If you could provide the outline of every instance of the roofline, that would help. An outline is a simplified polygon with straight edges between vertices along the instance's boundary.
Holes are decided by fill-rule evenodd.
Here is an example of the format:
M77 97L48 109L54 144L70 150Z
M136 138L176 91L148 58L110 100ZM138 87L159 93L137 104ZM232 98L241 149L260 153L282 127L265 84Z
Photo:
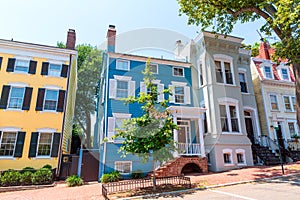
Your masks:
M208 31L203 31L193 40L197 41L204 37L216 38L216 36L218 36L218 40L219 39L232 42L240 43L245 39L240 37L235 36L222 34L210 32Z
M157 58L144 56L129 54L121 53L105 52L111 57L119 57L123 58L132 59L143 61L147 61L147 59L151 58L151 62L155 62L168 64L172 65L183 66L189 67L193 65L192 64L188 62L184 62L180 61L165 59Z
M5 46L8 48L25 48L33 50L44 51L56 52L57 53L72 54L77 55L77 51L75 50L63 48L61 48L54 46L44 45L31 43L16 41L7 40L3 39L0 39L0 46Z

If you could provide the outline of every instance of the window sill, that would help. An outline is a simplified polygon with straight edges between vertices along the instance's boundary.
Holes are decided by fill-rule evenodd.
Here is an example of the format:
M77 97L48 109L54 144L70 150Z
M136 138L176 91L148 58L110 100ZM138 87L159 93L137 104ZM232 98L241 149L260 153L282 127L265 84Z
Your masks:
M278 112L279 114L280 110L274 110L272 109L269 111L274 112Z
M234 164L232 163L226 163L228 164L224 163L224 166L234 166Z
M29 74L28 72L14 71L10 73L13 73L13 74L23 74L23 75L28 75L28 76L32 74ZM32 75L33 75L33 74Z
M174 75L173 73L173 77L180 77L184 78L184 75L180 76L178 75Z
M251 95L251 93L247 92L241 92L242 94L247 95Z
M237 87L237 85L233 84L222 83L216 82L217 85L224 86Z
M8 108L3 111L11 111L20 112L24 112L24 110L20 109L16 109Z
M233 135L242 135L242 133L240 132L222 132L222 134Z
M237 166L246 166L248 164L244 163L238 163Z
M31 159L35 160L44 159L48 159L53 160L53 157L47 156L38 156Z
M116 68L116 70L127 71L131 71L128 69L120 69Z
M295 113L297 111L289 110L285 110L286 113Z
M7 156L8 157L4 156L0 156L0 160L16 160L16 158L15 157Z
M39 112L42 113L51 113L58 114L59 112L52 110L54 111L48 110L43 110Z

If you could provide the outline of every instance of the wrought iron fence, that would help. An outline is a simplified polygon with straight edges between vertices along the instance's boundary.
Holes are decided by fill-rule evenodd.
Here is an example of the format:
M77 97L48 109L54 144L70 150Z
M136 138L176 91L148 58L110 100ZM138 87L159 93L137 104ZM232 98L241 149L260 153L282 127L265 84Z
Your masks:
M107 195L112 193L121 192L140 189L144 188L153 187L153 182L152 178L144 178L142 179L128 180L103 184L102 185L102 195L107 199L108 199ZM191 182L189 177L179 176L173 176L171 177L166 177L156 178L156 186L169 185L179 185L186 188L191 188Z

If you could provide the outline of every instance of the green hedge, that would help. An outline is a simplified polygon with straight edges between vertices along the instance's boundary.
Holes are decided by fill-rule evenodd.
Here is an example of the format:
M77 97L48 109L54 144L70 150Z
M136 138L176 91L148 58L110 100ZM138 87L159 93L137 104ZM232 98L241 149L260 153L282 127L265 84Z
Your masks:
M103 174L100 180L102 183L115 182L120 180L121 179L121 175L120 172L116 171L106 174Z

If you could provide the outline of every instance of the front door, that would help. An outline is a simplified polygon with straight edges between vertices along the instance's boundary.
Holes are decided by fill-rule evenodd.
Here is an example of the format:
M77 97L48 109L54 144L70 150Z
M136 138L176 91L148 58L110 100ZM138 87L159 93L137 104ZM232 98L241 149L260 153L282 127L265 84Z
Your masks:
M191 145L190 125L189 121L180 120L177 122L178 128L179 126L178 135L178 141L180 150L184 152L186 155L189 151L189 145Z
M251 112L247 111L244 111L245 120L247 135L253 145L255 142L254 135L253 124L252 119Z

